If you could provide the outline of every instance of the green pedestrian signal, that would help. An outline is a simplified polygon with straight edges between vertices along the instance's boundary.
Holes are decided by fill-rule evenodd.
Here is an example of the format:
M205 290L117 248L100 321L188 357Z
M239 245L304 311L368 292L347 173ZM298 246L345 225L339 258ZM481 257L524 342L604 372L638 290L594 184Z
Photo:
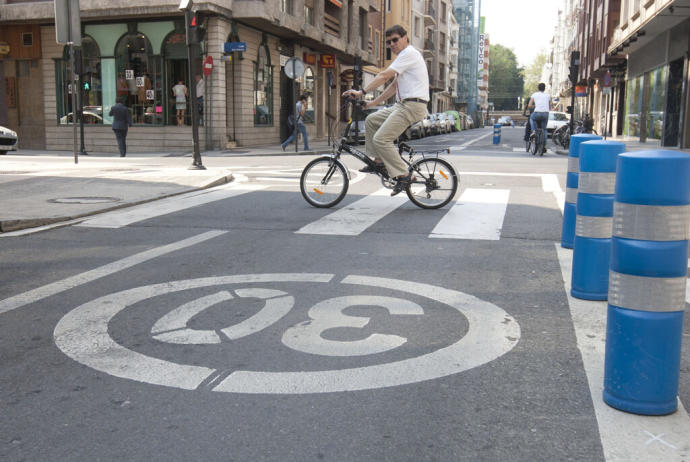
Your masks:
M90 86L89 82L84 82L83 85L83 89L84 91L88 91L90 90Z

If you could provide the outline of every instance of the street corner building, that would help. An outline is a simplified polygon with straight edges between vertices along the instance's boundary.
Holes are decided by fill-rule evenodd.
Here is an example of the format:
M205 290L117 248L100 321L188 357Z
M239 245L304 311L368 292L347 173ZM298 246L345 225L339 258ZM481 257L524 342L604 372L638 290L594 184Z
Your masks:
M71 150L73 146L73 122L72 91L79 91L82 99L85 150L97 152L117 152L111 126L110 108L119 99L125 99L134 120L127 139L130 152L187 152L192 151L191 100L188 92L183 126L178 124L174 88L180 81L188 89L197 82L189 81L189 65L193 75L204 75L203 108L199 130L200 146L204 150L278 143L288 137L286 120L294 108L294 95L307 94L308 104L305 120L310 139L326 138L329 121L337 115L342 92L353 85L355 57L360 57L367 70L375 75L383 64L383 51L380 45L384 23L381 0L235 0L194 2L193 7L201 43L192 46L191 65L186 41L184 12L179 9L179 0L80 0L82 72L76 81L72 76L69 47L56 42L54 1L0 0L0 123L18 132L21 149ZM294 81L286 75L283 68L290 57L297 57L305 63L304 73Z

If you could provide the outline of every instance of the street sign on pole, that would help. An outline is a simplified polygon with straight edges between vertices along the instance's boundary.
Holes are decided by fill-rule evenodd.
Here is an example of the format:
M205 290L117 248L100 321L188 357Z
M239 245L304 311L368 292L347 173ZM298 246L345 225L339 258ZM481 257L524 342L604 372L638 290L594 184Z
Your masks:
M213 59L211 55L210 55L204 60L203 65L203 74L208 77L211 73L213 69Z
M247 48L247 46L246 42L224 42L223 53L242 52L246 52Z
M81 46L80 4L78 0L54 0L56 39L57 43L63 44L67 44L71 43L75 46Z

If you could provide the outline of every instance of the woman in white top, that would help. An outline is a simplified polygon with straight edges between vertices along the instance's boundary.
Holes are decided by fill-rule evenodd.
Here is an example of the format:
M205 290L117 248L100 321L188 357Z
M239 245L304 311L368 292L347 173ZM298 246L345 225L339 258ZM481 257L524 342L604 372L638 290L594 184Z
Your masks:
M178 126L184 125L185 112L186 106L186 99L188 92L187 88L180 79L177 84L172 89L173 95L176 101L176 110L177 122Z

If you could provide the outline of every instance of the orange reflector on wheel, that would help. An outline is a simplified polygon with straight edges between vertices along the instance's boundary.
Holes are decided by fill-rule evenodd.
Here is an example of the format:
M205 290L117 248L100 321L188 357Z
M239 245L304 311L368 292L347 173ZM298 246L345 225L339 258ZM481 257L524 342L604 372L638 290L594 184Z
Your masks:
M448 177L441 169L439 172L441 176L443 176L447 181Z
M320 195L323 195L324 193L318 189L317 188L313 188L314 191Z

